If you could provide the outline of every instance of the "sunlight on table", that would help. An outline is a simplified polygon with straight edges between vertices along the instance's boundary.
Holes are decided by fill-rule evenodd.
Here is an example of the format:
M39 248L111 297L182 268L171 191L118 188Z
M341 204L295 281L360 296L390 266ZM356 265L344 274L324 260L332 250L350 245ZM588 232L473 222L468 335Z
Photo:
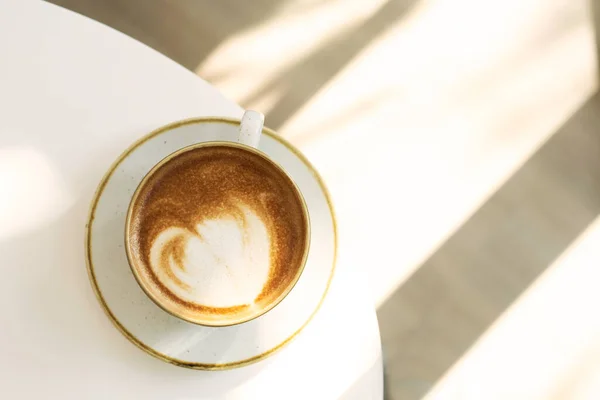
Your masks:
M597 399L600 392L600 321L597 310L600 299L598 284L600 280L600 217L562 255L505 313L437 385L427 397L428 400L441 399L477 400L481 399L546 400L588 400Z
M60 172L46 156L33 148L21 146L13 146L0 148L0 186L3 190L0 200L0 240L21 234L31 230L38 229L60 217L72 205L74 200L63 179Z

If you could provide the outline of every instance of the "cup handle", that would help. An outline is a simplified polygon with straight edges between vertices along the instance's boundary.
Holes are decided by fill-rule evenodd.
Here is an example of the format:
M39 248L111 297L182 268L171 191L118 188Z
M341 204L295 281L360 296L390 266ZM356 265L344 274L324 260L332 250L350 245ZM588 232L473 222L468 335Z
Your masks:
M241 120L239 131L238 142L251 147L258 148L258 144L261 136L264 123L264 115L256 111L250 110L246 110Z

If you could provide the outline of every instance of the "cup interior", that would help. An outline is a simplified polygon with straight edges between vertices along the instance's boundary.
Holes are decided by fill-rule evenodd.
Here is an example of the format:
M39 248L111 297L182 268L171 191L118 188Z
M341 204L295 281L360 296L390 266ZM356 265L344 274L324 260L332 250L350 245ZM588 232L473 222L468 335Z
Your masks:
M128 209L125 230L125 247L130 267L140 287L159 306L174 316L192 323L209 326L226 326L247 322L271 310L287 296L301 276L308 255L310 238L310 221L304 198L296 185L284 169L259 150L234 142L206 142L181 149L168 156L152 168L137 187ZM216 215L241 198L243 202L221 216ZM272 193L266 189L276 187Z

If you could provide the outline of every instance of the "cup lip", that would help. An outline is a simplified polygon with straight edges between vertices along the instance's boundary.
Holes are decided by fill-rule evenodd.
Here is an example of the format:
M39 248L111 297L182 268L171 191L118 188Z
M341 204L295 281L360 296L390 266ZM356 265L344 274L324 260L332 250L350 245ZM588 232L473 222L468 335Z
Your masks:
M128 264L139 286L148 297L160 308L174 317L197 325L211 327L224 327L236 325L251 321L267 313L284 300L296 285L305 268L310 248L311 226L310 217L305 199L297 184L283 167L265 153L256 148L238 142L223 140L202 142L183 147L169 154L153 166L144 176L136 188L130 200L126 216L124 241ZM134 206L142 189L150 178L160 169L172 159L185 153L206 147L233 147L254 153L270 163L288 178L300 200L306 225L305 244L301 264L296 274L291 282L277 298L265 307L247 317L230 320L207 320L200 318L195 319L186 317L165 305L144 283L134 265L134 260L130 250L131 239L130 241L131 222Z

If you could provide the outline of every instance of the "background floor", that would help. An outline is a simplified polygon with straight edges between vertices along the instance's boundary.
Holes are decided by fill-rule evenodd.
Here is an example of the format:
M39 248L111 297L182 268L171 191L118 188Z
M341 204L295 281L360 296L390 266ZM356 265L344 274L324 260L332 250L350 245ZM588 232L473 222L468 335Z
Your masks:
M600 266L600 99L597 95L596 0L372 0L259 0L251 2L228 0L55 0L51 1L97 20L158 50L216 86L234 102L266 112L268 125L300 147L318 167L332 191L338 213L343 244L353 249L356 270L367 275L378 310L385 358L387 399L600 399L600 319L595 305L600 304L600 291L596 290Z

